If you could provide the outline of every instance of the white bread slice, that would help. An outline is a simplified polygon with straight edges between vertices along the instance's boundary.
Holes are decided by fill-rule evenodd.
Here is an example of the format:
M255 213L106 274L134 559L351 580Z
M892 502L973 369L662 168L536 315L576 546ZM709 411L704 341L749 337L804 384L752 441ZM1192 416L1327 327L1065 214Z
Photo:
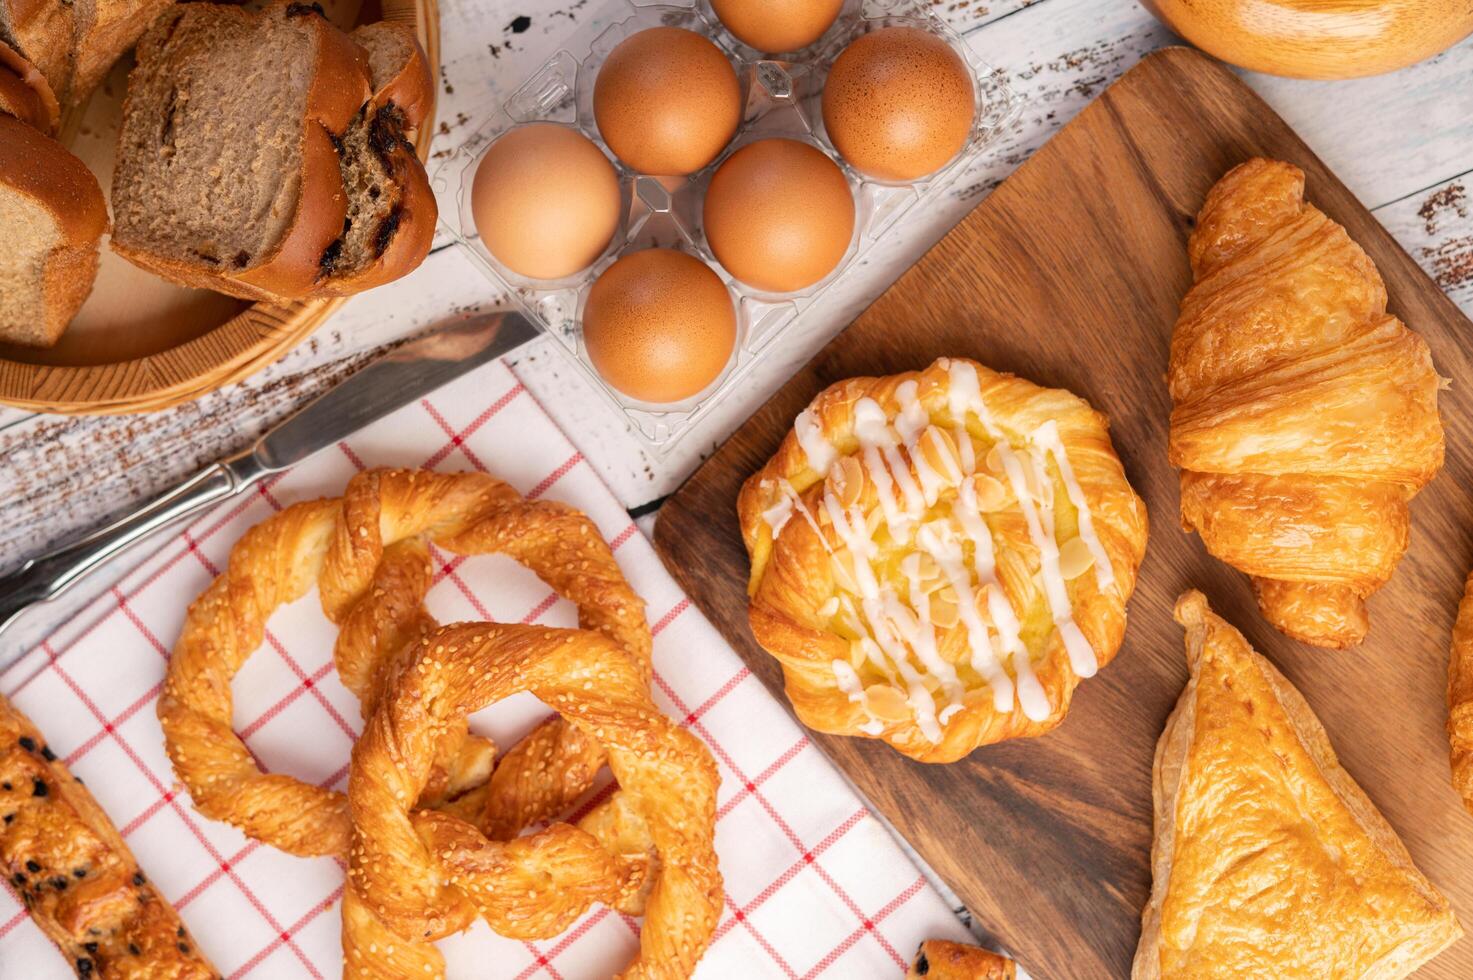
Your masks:
M0 341L44 348L54 344L90 292L97 272L99 239L107 227L106 205L99 185L88 169L59 143L11 115L0 115L0 227L6 230L5 248L0 249Z
M38 69L4 42L0 42L0 113L16 117L49 135L54 135L59 121L59 106L50 86Z
M310 5L280 2L260 12L202 2L169 7L140 41L126 99L113 180L114 250L139 266L176 282L258 301L317 295L323 257L342 234L348 207L336 148L370 95L367 55Z
M36 66L45 77L57 99L67 102L73 71L74 13L72 3L55 0L0 0L0 39Z
M74 7L74 65L69 99L74 105L82 102L106 76L116 62L133 46L161 12L172 4L175 0L72 0Z

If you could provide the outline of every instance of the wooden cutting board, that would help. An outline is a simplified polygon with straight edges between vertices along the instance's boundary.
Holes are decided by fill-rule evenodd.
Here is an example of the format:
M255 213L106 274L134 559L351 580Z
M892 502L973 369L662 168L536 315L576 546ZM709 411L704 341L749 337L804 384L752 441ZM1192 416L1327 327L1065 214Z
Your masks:
M1117 660L1079 688L1068 720L1049 736L986 747L950 766L915 764L876 741L816 736L819 744L962 897L980 922L1038 978L1127 977L1150 884L1151 767L1158 734L1186 679L1181 632L1170 616L1174 598L1196 586L1300 687L1325 724L1342 761L1399 831L1415 859L1473 930L1473 822L1450 787L1444 697L1449 635L1464 576L1473 560L1473 326L1276 114L1229 71L1194 51L1178 48L1151 54L1061 131L787 384L663 507L656 528L656 544L670 570L768 686L781 695L781 671L752 639L746 621L747 564L733 507L740 482L771 455L796 414L824 386L844 378L920 368L940 355L963 355L1043 384L1069 388L1109 415L1116 448L1152 519L1151 538ZM1177 477L1165 458L1169 400L1162 377L1178 302L1191 281L1184 245L1207 189L1230 167L1256 154L1285 159L1307 171L1307 197L1342 224L1376 261L1390 292L1392 310L1427 339L1440 373L1454 380L1440 401L1448 443L1446 470L1414 501L1412 545L1389 585L1371 599L1371 636L1360 649L1336 653L1299 645L1263 623L1244 577L1206 554L1197 538L1179 530ZM1462 940L1421 971L1425 977L1473 977L1473 939Z

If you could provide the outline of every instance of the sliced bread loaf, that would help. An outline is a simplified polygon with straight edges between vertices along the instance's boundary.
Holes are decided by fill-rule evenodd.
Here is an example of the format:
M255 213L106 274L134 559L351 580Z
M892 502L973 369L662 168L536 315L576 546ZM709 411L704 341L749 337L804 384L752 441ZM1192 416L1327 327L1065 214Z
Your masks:
M348 213L342 236L325 263L324 291L346 296L397 279L418 265L430 249L437 217L437 204L409 137L434 104L433 81L421 49L412 31L404 25L381 22L356 29L351 36L367 51L374 95L364 106L340 146L343 184L348 195Z
M122 55L132 48L158 15L172 4L174 0L72 0L74 7L74 61L70 97L72 103L79 103L97 87Z
M30 62L44 75L56 98L64 102L68 97L73 67L74 18L73 4L62 0L0 0L0 38Z
M168 8L138 45L138 64L130 77L113 185L114 248L132 262L172 280L252 299L293 299L353 293L396 278L418 265L429 249L437 213L426 175L406 134L433 104L433 81L413 35L399 28L368 31L369 51L330 25L315 6L280 2L261 13L204 4Z
M342 234L348 210L337 150L370 94L366 53L322 17L319 7L279 2L261 12L211 4L185 4L167 9L140 41L126 99L113 179L114 249L130 261L173 281L251 299L299 298L318 292L324 257Z
M106 205L99 184L83 163L54 140L13 116L0 115L0 229L5 229L4 248L0 250L0 341L42 347L53 345L90 292L97 272L99 239L107 227Z
M48 134L54 134L59 121L59 106L50 86L40 71L7 44L0 41L0 113L15 117Z

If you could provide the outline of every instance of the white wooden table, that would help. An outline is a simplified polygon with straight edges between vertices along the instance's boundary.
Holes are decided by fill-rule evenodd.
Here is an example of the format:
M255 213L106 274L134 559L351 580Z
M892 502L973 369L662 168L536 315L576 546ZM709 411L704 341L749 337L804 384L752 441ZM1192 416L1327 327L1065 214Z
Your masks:
M1007 133L958 184L945 206L907 217L878 252L846 276L724 404L664 458L651 457L551 340L539 340L513 355L514 368L628 507L639 513L651 512L733 429L802 363L1094 96L1151 50L1177 40L1131 0L929 0L984 59L1007 71L1025 106ZM85 419L35 415L0 408L0 569L6 569L185 477L199 467L249 443L261 430L396 340L463 312L508 305L444 236L422 267L404 280L354 300L309 341L261 374L189 404L151 415ZM1302 82L1247 73L1246 79L1300 134L1457 303L1473 312L1473 40L1391 76L1336 83ZM496 104L604 5L596 0L441 0L444 65L437 154L452 148L477 128L487 107ZM59 601L37 608L0 638L0 656L36 642L148 552L146 547L94 575Z

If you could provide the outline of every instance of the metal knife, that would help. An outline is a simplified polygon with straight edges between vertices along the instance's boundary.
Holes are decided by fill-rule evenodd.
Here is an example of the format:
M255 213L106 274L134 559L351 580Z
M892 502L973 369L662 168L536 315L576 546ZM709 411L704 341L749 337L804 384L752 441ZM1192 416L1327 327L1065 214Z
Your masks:
M454 323L399 347L369 364L276 426L245 451L214 464L126 516L42 556L29 559L13 573L0 578L0 632L31 605L54 598L110 558L187 515L240 493L268 475L284 470L388 414L537 336L533 323L517 313L499 312Z

